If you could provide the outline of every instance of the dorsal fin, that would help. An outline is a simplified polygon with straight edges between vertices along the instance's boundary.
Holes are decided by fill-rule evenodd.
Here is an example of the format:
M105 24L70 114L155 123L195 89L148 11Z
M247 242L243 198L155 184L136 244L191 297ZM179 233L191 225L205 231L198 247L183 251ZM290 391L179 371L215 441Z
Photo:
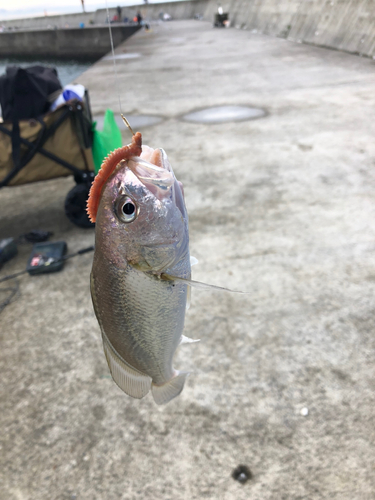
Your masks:
M87 212L91 221L95 223L102 190L106 182L120 161L135 156L140 156L142 152L142 136L140 132L138 132L133 135L131 144L122 147L115 150L106 158L104 160L99 171L94 180L91 187L87 204Z

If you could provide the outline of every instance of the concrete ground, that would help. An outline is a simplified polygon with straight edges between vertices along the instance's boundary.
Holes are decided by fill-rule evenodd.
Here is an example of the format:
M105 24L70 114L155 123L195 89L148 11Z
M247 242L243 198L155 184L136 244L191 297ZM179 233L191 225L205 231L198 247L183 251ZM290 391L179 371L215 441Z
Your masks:
M243 31L214 29L207 22L171 22L140 32L116 50L117 54L136 53L141 57L116 61L124 113L163 115L163 123L143 130L145 144L164 147L184 188L191 222L191 252L200 262L194 269L194 279L250 292L246 295L193 290L191 308L186 319L185 335L202 339L201 343L181 347L176 357L175 367L194 371L180 396L164 407L156 407L150 395L139 401L124 395L110 379L88 290L92 253L70 260L61 273L19 279L20 295L1 312L1 411L0 500L66 499L93 500L171 499L280 500L304 499L371 500L375 498L374 294L375 290L375 122L374 61ZM34 228L52 229L55 240L66 240L71 252L93 243L94 231L75 228L63 214L63 200L73 182L70 178L0 191L1 237L16 236ZM244 104L267 109L267 117L253 121L208 125L182 122L180 115L206 106ZM93 112L100 115L107 107L119 111L112 61L99 61L78 80L90 89ZM22 245L18 257L2 268L0 277L24 267L31 247ZM240 464L248 466L253 477L243 485L230 474ZM130 142L130 135L124 131L124 143Z

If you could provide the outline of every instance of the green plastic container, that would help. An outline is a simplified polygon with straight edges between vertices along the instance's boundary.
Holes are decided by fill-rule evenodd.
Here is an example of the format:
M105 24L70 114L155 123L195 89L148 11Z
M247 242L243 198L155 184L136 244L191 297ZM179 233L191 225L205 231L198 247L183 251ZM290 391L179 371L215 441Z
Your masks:
M96 130L96 122L93 123L93 143L92 150L95 172L97 174L104 159L114 150L122 146L122 141L121 132L115 120L113 110L107 109L105 113L103 129L102 131Z

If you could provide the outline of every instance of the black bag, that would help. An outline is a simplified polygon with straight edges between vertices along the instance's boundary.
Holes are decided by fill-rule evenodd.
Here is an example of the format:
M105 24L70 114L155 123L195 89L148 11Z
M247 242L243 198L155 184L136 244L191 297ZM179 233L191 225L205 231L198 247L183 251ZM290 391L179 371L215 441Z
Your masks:
M48 97L55 92L62 89L61 83L58 78L56 69L39 65L35 65L26 68L22 68L17 66L8 66L6 69L6 74L0 76L0 103L2 110L3 121L10 121L13 123L12 134L12 155L14 164L17 169L21 169L22 161L26 163L37 150L31 151L27 157L21 159L20 152L20 136L19 121L28 119L37 118L44 114L49 110L50 104ZM38 139L42 140L42 136Z
M35 65L26 68L22 68L17 66L8 66L6 69L6 74L0 76L0 102L2 110L3 120L13 122L25 119L36 118L44 114L49 110L50 104L48 100L48 96L57 91L62 89L57 73L56 69L39 65Z

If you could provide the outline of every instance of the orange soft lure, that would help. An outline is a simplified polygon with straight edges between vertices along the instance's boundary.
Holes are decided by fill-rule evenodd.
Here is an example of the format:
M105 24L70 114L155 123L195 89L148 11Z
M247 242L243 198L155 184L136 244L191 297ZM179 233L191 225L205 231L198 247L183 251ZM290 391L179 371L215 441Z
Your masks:
M121 160L125 160L135 156L140 156L142 152L142 136L140 132L138 132L133 135L131 144L122 147L115 150L104 160L98 173L95 178L91 187L87 204L87 212L91 221L95 223L102 190L106 182Z

